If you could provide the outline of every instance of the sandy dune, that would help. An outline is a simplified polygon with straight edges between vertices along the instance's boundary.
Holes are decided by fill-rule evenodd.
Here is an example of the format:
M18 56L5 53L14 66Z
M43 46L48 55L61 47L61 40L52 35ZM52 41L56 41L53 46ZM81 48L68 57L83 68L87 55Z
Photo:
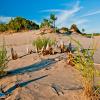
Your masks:
M45 68L39 71L37 71L27 72L15 75L7 76L6 77L1 79L0 84L0 85L2 84L6 85L7 83L7 87L5 89L6 92L8 90L16 84L16 80L20 82L18 83L22 83L23 87L18 88L13 91L10 96L7 97L6 100L84 100L82 94L81 78L80 74L77 70L70 66L66 64L66 60L64 59L62 60L57 62L49 65L50 68L47 69ZM4 35L6 43L6 47L8 52L8 55L10 55L10 51L11 47L13 47L19 55L27 54L26 53L26 49L27 47L34 50L32 43L33 40L40 36L39 34L35 34L39 32L37 31L31 31L29 32L17 33L10 35ZM62 54L58 54L50 56L39 56L38 54L34 53L35 54L28 55L23 57L16 60L11 60L8 64L8 69L6 70L12 70L27 67L25 66L33 65L36 63L40 62L45 59L51 59L61 55ZM69 42L69 37L64 35L58 34L45 34L44 36L60 41L62 39L67 45ZM100 36L96 37L94 37L94 40L97 41L98 45L97 46L97 50L94 56L95 63L100 63ZM80 40L80 41L86 48L89 46L91 39L78 35L75 34L71 36L74 38ZM51 86L55 84L59 87L60 87L63 92L58 96L56 92ZM2 39L3 37L1 34L0 39L0 43L2 43Z

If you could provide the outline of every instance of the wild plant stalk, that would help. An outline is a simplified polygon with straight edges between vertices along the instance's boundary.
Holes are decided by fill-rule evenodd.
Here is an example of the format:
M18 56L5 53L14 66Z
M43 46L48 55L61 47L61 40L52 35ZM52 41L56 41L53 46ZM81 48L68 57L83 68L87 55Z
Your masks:
M5 46L5 40L3 38L3 44L0 48L0 75L1 75L5 74L5 70L7 67L8 60L7 53Z
M96 77L94 77L96 73L96 68L95 70L93 56L95 52L96 48L94 45L94 44L90 46L89 47L88 49L84 49L84 48L80 42L72 38L70 39L73 40L77 45L77 51L74 57L73 62L74 66L80 71L83 78L83 82L82 80L84 90L84 94L88 97L92 97L93 96L95 92L94 83L94 78Z
M0 73L2 73L6 67L6 52L4 48L2 46L0 49Z

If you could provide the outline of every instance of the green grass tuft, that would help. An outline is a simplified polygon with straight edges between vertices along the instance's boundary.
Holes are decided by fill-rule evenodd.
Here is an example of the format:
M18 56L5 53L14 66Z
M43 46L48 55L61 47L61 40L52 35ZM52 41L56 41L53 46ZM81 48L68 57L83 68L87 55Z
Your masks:
M45 49L48 43L50 46L51 46L55 44L55 41L48 38L42 37L41 39L40 37L38 38L37 39L33 41L33 46L35 46L38 51L42 49L44 47Z

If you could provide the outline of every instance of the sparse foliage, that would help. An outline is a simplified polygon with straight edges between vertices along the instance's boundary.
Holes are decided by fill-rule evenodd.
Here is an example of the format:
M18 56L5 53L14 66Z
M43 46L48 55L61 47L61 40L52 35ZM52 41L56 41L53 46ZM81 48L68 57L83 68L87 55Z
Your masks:
M50 19L52 23L54 28L55 28L55 22L57 19L57 17L53 14L51 14L50 17Z
M73 56L69 59L71 59L71 62L75 67L76 68L79 70L83 78L82 84L83 82L84 93L87 97L91 98L95 98L94 95L95 95L95 91L96 91L94 87L94 80L96 72L96 70L94 66L94 63L93 56L96 49L94 45L90 46L88 49L84 49L84 48L80 42L72 38L70 39L73 40L77 45L77 51L74 56Z
M47 19L43 19L43 21L40 26L40 28L47 27L51 27L51 22Z
M40 26L40 28L49 27L57 28L55 26L55 22L57 19L57 17L53 14L51 14L49 19L43 19L43 21ZM56 32L56 29L55 30Z

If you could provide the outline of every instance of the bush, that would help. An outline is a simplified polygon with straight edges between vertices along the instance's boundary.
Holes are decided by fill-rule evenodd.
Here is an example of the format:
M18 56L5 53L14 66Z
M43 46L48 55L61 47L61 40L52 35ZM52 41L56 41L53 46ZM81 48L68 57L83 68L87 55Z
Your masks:
M0 32L8 31L7 30L7 25L4 24L0 24Z

